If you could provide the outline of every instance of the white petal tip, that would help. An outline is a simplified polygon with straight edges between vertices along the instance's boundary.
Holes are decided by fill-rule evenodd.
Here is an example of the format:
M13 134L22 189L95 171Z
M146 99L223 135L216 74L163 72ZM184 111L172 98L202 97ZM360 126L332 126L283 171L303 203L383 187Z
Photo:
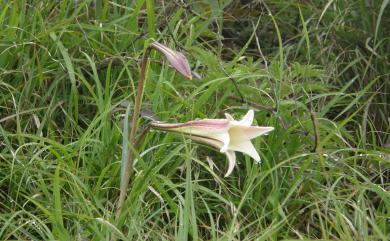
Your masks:
M226 119L230 121L234 121L234 119L230 114L226 113L225 114Z
M254 118L254 112L252 109L248 111L239 123L244 126L251 126L252 123Z
M250 127L254 132L252 133L256 133L251 139L258 136L264 135L268 135L269 133L270 132L274 130L274 127L270 127L258 126L252 126L254 127Z
M255 159L256 163L260 164L262 161L260 157Z
M236 163L236 159L235 152L233 151L227 151L226 154L228 159L229 165L228 169L224 177L226 178L227 177L231 174L233 170Z
M229 168L225 175L224 174L224 178L225 178L231 175L232 172L234 168L234 165L232 169Z
M250 156L255 160L256 163L260 163L261 161L261 159L258 153L256 153L258 152L254 153Z
M265 127L265 134L267 134L275 129L273 128L275 127Z

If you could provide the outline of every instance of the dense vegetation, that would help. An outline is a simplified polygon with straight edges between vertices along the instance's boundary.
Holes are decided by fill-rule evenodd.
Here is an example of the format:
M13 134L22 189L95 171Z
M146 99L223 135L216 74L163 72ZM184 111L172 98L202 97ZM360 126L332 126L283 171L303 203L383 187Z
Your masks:
M390 8L388 0L320 0L212 1L146 0L124 1L88 0L80 1L70 0L56 1L0 0L0 240L35 240L376 240L390 240ZM250 109L255 109L255 122L259 125L276 127L270 135L256 139L254 143L262 159L262 164L256 164L250 157L239 154L237 166L228 178L223 177L227 167L226 156L202 145L174 135L150 131L139 145L122 218L116 218L116 204L118 200L123 144L123 127L129 127L125 108L133 104L143 50L152 40L156 40L186 54L196 78L188 81L172 69L159 52L152 51L144 94L142 127L146 127L151 118L169 122L183 122L199 118L222 118L228 112L238 119Z

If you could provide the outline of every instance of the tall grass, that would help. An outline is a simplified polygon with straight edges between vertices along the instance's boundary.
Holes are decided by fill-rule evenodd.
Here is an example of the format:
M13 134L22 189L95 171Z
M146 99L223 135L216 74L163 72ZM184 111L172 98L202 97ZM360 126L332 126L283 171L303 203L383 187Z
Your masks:
M389 1L289 1L271 0L260 3L256 1L153 1L149 0L123 1L52 1L0 1L0 240L329 240L390 240L390 136L390 81L389 77L390 23ZM145 41L154 38L188 55L193 71L200 77L190 82L173 71L155 54L152 58L145 87L142 125L146 126L150 115L163 121L182 122L198 118L221 118L226 111L239 118L249 109L254 109L257 124L276 127L270 135L256 140L255 145L262 158L262 164L257 164L248 157L239 155L237 167L229 178L222 178L228 165L225 156L189 140L150 131L139 146L122 219L115 219L115 206L118 199L123 143L126 108L131 112ZM211 160L215 168L210 167L207 160Z

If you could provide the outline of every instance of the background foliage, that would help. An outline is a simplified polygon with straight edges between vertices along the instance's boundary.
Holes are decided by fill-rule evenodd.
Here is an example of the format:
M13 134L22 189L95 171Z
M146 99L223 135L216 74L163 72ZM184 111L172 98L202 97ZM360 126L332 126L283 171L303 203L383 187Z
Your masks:
M390 240L390 139L389 135L390 87L389 75L390 61L390 13L388 0L358 0L300 1L294 0L240 1L223 0L203 1L160 1L146 0L124 1L90 0L78 1L70 0L56 1L0 0L0 238L28 240L281 240ZM228 179L223 178L227 165L225 156L183 138L150 131L140 146L123 219L115 219L115 206L119 192L120 165L122 157L122 130L127 105L132 106L139 68L139 61L146 43L152 38L182 52L188 57L193 71L199 78L189 81L177 74L154 51L148 74L143 106L146 126L149 117L172 122L182 122L198 118L221 118L226 111L238 118L249 109L254 109L257 124L276 127L270 135L254 141L263 161L259 166L247 156L238 155L238 167ZM209 157L215 165L212 170L207 163Z

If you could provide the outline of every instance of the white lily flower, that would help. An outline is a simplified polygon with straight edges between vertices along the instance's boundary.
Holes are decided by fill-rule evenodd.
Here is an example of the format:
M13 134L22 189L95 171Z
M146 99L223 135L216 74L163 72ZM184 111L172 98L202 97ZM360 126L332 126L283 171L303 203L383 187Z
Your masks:
M151 126L156 129L183 134L196 141L201 142L216 148L222 153L225 153L229 162L229 166L227 171L225 177L229 176L232 172L236 163L236 158L235 151L241 152L250 156L257 162L261 161L260 157L250 140L262 135L266 134L275 128L271 127L251 126L254 118L254 111L250 109L241 121L236 121L230 114L225 114L226 119L207 119L191 121L184 123L170 124L158 122L152 122Z

